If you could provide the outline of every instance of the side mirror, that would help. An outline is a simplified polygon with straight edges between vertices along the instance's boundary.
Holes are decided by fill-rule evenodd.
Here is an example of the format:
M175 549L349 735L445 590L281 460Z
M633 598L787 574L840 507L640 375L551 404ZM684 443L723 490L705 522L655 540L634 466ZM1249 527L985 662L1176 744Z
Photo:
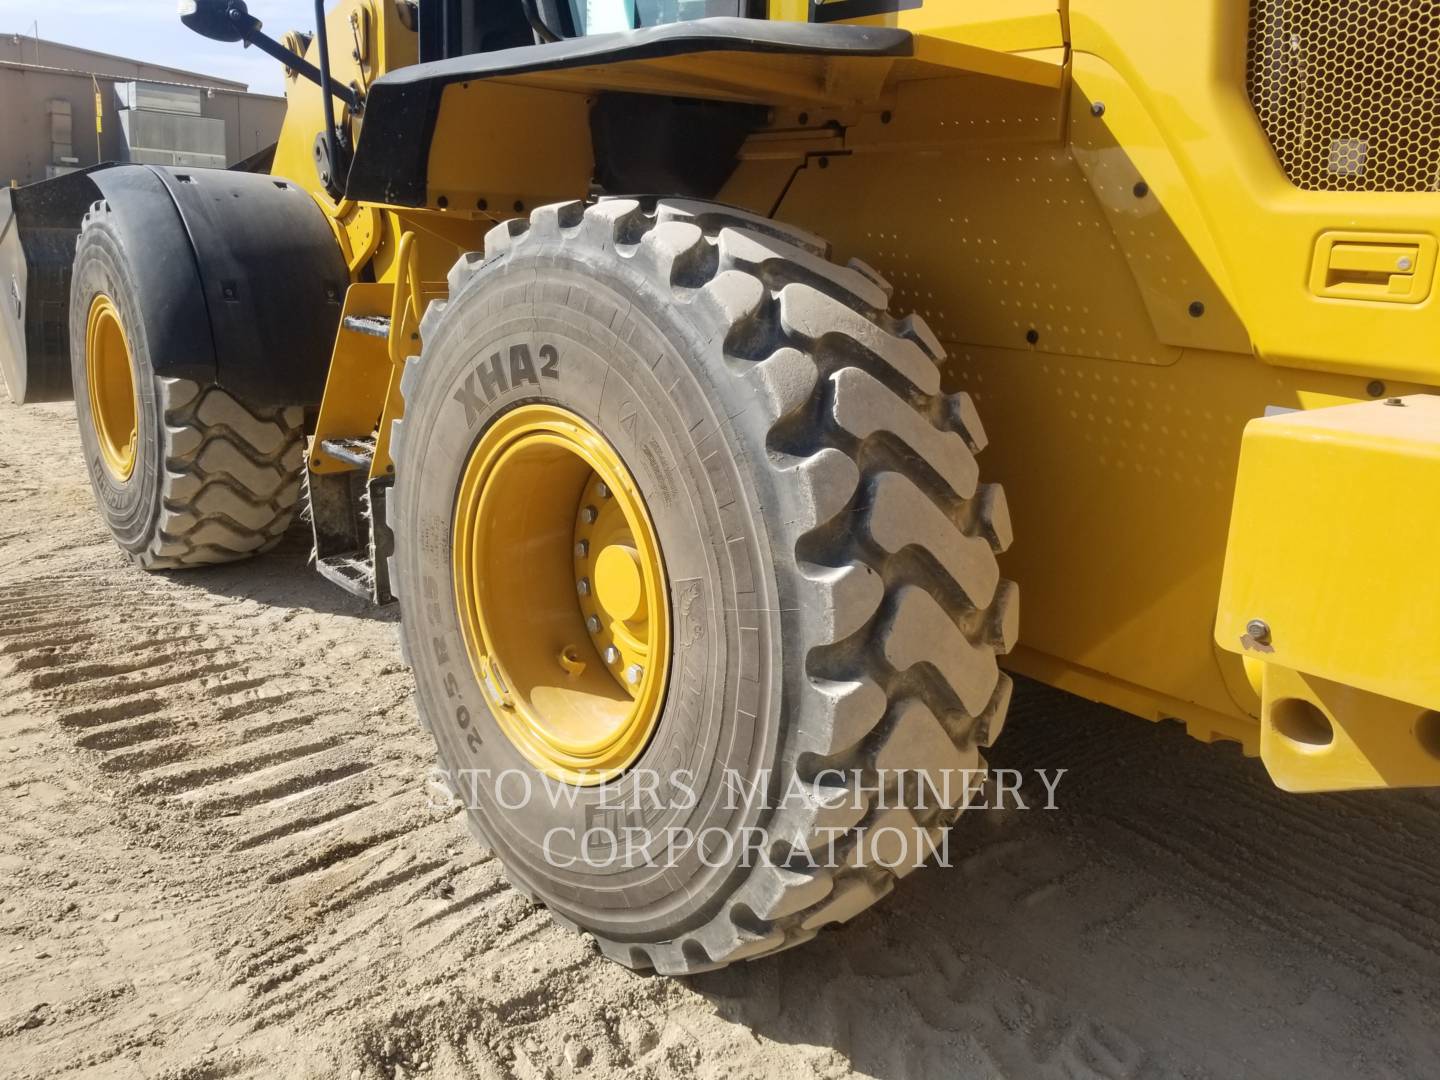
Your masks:
M318 68L303 57L262 32L260 21L249 14L244 0L179 0L178 9L182 23L191 30L208 39L229 43L240 42L256 47L320 88L325 124L320 136L324 153L317 146L317 163L329 162L321 167L322 181L333 196L338 197L344 186L339 172L348 168L348 159L342 158L342 148L335 121L333 99L338 98L358 114L363 109L363 99L356 89L335 82L330 75L324 0L315 0L316 34L320 64Z
M244 0L179 0L178 8L182 23L188 28L208 39L230 43L245 40L250 33L261 28L259 21L250 16Z

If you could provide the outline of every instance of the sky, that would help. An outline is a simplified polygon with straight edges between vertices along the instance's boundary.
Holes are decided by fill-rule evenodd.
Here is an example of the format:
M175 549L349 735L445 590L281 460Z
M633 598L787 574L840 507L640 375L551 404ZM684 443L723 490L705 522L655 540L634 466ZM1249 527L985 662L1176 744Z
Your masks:
M176 0L0 0L0 33L31 36L38 20L38 38L92 49L248 83L254 92L283 95L283 70L279 64L253 48L210 41L186 29L179 21ZM250 13L261 21L267 34L278 39L288 29L314 29L314 0L247 0ZM45 63L42 45L40 63Z

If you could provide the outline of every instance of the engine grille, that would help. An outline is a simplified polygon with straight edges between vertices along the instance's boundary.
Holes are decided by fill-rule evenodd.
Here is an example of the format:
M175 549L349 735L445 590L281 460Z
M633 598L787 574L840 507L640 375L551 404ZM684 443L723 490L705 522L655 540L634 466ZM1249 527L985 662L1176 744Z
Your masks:
M1247 80L1252 105L1289 179L1301 189L1335 191L1440 191L1440 3L1435 0L1251 0Z

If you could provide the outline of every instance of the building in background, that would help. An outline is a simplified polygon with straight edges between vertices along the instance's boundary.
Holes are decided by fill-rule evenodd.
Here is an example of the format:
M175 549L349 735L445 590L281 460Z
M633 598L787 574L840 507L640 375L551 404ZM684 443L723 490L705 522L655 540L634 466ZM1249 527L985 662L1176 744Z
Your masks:
M276 142L284 113L284 98L249 93L246 84L15 34L0 33L0 184L25 184L108 160L200 167L225 167L255 155Z

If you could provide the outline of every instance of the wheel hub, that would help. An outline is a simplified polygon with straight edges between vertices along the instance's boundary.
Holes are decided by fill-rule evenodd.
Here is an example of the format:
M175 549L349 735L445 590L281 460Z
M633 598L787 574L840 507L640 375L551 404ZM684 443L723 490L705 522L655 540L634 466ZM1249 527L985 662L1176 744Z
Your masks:
M670 609L660 550L647 509L623 462L604 438L578 415L551 405L527 405L503 415L480 437L467 462L458 491L453 536L453 569L457 608L471 663L504 733L534 767L567 783L592 786L619 775L637 759L653 735L663 705L669 665Z
M101 292L95 296L88 314L85 349L86 376L90 413L104 467L117 482L128 480L134 470L138 432L139 403L133 362L124 330L115 303Z

